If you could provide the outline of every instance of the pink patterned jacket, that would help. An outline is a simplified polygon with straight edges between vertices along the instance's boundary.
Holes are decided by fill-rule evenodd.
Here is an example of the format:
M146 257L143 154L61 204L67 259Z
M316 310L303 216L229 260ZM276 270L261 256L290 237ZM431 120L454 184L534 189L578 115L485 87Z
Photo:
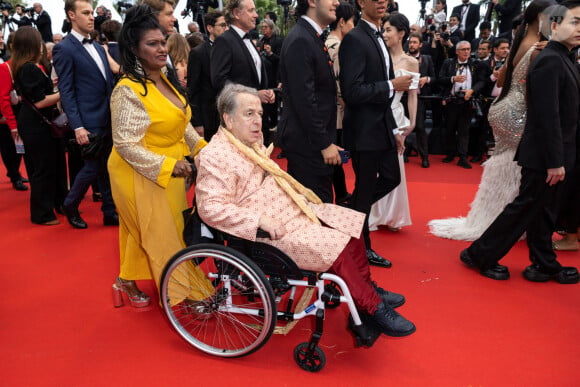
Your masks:
M351 238L360 238L365 214L332 204L310 205L323 225L313 223L278 185L274 179L252 161L245 157L219 130L207 146L200 151L200 164L196 186L196 197L199 215L210 226L235 236L249 240L256 240L259 219L262 214L276 219L284 223L287 233L279 240L257 239L274 246L285 252L300 268L320 272L328 270Z

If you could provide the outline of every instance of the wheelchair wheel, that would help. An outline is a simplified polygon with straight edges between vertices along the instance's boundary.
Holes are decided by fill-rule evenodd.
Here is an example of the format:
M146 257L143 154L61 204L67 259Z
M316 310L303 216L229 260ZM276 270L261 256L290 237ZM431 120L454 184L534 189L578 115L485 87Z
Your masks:
M314 346L312 351L309 350L309 342L303 342L296 346L294 352L294 359L298 366L303 369L310 372L318 372L325 366L326 362L326 358L324 353L318 346Z
M228 247L212 244L200 244L186 248L175 255L165 267L160 286L160 296L164 310L171 324L182 337L193 346L207 354L223 357L240 357L254 352L267 342L276 325L277 315L274 295L267 279L259 267L242 254Z

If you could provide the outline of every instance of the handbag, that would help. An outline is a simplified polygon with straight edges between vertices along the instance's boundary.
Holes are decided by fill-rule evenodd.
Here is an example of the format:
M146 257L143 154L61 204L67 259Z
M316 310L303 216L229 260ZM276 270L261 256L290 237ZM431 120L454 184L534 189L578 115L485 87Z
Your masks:
M60 138L64 137L67 133L72 132L72 129L69 122L68 117L65 112L61 112L55 107L56 111L59 112L56 117L50 120L32 103L26 98L23 95L22 98L41 118L50 128L52 137L56 138Z
M20 101L18 94L14 87L14 80L13 78L11 69L9 64L7 62L6 64L11 80L12 88L9 93L10 101L11 105L17 105L21 102Z
M82 145L78 144L75 138L69 140L69 144L77 149L81 150L80 151L81 158L85 160L93 160L98 158L102 155L106 148L105 146L105 142L101 136L91 133L88 135L89 143Z

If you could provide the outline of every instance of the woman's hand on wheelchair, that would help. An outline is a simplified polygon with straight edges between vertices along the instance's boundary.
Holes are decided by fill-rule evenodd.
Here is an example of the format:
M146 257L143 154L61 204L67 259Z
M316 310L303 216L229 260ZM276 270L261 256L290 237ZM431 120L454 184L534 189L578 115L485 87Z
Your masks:
M258 227L263 230L267 232L272 240L276 240L282 238L286 233L286 229L283 223L280 222L275 219L262 215L259 220L259 224Z

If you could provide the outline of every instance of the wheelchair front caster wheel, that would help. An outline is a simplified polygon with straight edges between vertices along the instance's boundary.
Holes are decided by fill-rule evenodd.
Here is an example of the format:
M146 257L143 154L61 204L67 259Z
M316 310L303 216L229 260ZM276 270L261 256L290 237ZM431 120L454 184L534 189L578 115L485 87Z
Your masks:
M318 372L325 366L326 362L326 358L323 351L316 345L311 352L309 349L309 344L307 341L296 346L294 353L294 359L298 366L303 369L310 372Z

